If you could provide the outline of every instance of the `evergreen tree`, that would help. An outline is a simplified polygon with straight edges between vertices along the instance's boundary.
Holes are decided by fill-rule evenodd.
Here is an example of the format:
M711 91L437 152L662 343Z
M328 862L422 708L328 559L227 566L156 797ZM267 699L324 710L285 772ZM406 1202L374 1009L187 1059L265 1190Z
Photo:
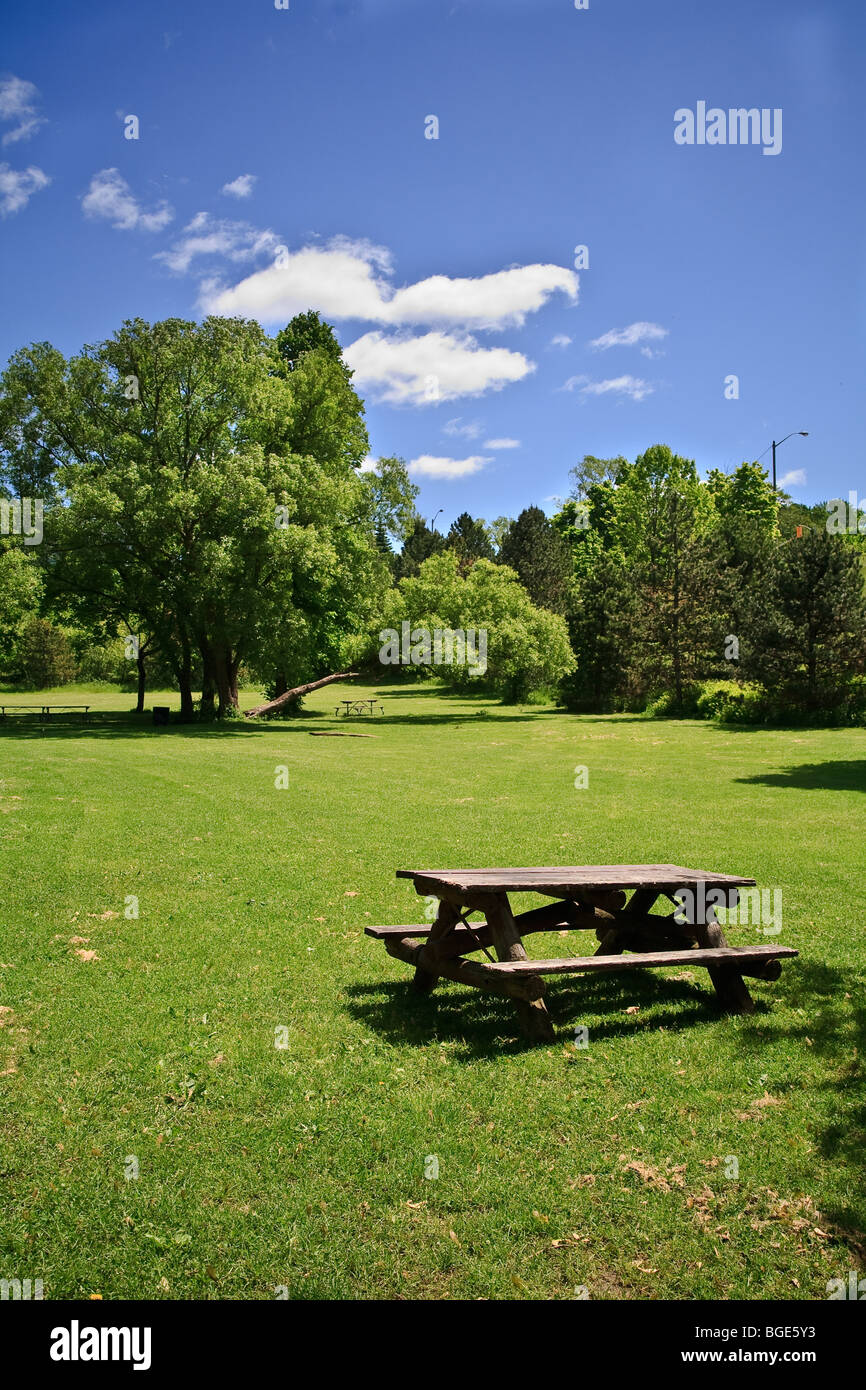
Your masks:
M619 699L628 697L632 636L635 630L637 596L632 576L620 553L604 551L598 532L588 532L577 550L574 579L569 591L566 612L570 640L577 662L577 670L565 679L560 688L565 703L572 709L600 711L614 708Z
M396 580L415 577L421 565L427 558L444 550L446 545L445 538L438 532L429 528L420 516L416 516L412 527L403 544L400 554L394 560L394 575Z
M27 689L42 690L67 684L75 679L76 669L74 654L71 644L65 632L45 619L34 617L24 629L19 650L20 667L19 678Z
M866 621L863 575L858 550L817 528L779 543L765 572L765 582L755 588L751 618L741 654L745 674L761 682L785 706L812 713L835 710L844 701L848 677L864 669Z
M561 614L565 612L571 564L568 548L555 527L540 508L533 506L522 511L504 535L497 557L500 562L513 568L535 605Z
M483 519L473 519L468 512L462 512L451 525L446 540L447 547L456 553L461 574L465 574L478 559L491 560L495 559L493 546Z
M701 652L706 649L709 615L701 610L709 602L706 548L700 550L699 541L709 531L713 515L712 497L698 479L694 462L673 454L667 446L656 445L620 471L615 497L614 522L616 545L632 572L638 589L640 624L634 647L632 679L647 694L670 691L677 705L682 705L687 684L705 674ZM698 572L703 580L699 590L695 586Z

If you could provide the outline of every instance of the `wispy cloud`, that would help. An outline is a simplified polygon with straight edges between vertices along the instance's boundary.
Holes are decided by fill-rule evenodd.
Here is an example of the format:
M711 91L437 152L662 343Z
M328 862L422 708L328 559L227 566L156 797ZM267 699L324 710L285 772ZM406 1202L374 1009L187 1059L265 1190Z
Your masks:
M534 364L521 354L504 348L484 349L471 337L434 332L415 337L388 336L376 331L365 335L344 349L345 359L354 372L356 386L371 389L378 401L399 405L424 405L453 400L466 396L478 396L489 390L499 390L509 383L521 380L534 370Z
M194 259L207 256L225 258L235 262L254 259L258 255L267 253L272 256L279 244L276 234L269 230L260 230L246 222L215 218L206 212L199 212L184 229L179 239L166 251L157 253L155 257L175 272L182 273L188 270Z
M100 171L93 176L88 190L82 199L82 209L87 217L107 220L118 230L138 230L154 232L164 229L173 219L174 211L165 200L149 211L145 210L133 194L127 182L115 167Z
M781 477L778 485L783 488L790 487L801 487L806 485L807 479L806 471L803 469L796 469L788 472Z
M496 451L513 449L521 447L521 441L513 438L504 437L488 440L484 443L483 447L488 450Z
M483 456L476 455L461 459L423 455L409 462L409 474L438 479L454 479L469 476L482 470L491 460Z
M240 199L246 199L252 194L254 186L257 180L257 176L252 174L242 174L230 182L225 183L221 190L222 194Z
M624 328L611 330L591 342L589 346L596 350L605 351L617 346L635 346L645 342L658 341L668 336L668 330L654 323L639 321ZM651 350L641 349L644 355L654 355Z
M563 349L572 344L572 338L565 334L557 334L551 339L550 346Z
M31 166L23 170L15 170L5 163L0 163L0 215L5 216L19 211L24 208L32 195L47 186L51 180L39 167Z
M455 436L473 439L480 437L482 430L482 425L477 421L462 422L462 417L457 417L446 423L443 427L443 433L450 436Z
M207 294L203 306L207 311L220 314L254 316L264 323L283 322L313 304L329 319L356 319L394 327L415 325L452 326L485 331L523 324L527 316L541 308L555 292L576 301L579 281L573 271L554 265L531 264L472 278L454 278L438 274L398 289L391 283L392 259L387 248L338 236L323 246L307 246L280 256L274 265L254 272L235 286Z
M3 146L30 138L47 119L39 115L37 109L38 90L34 84L12 75L0 79L0 122L14 122L13 128L5 132L2 137Z
M601 396L610 393L627 396L638 402L655 391L653 386L641 379L627 374L616 378L596 382L585 376L573 376L566 381L561 389L567 391L572 391L579 388L581 395Z

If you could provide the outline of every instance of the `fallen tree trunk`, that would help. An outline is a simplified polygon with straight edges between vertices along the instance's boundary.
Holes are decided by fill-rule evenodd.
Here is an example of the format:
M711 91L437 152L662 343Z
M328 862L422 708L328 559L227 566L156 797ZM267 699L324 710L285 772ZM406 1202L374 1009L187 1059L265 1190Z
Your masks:
M273 713L278 711L295 700L318 688L333 682L356 678L359 673L348 672L333 674L289 690L272 700L256 707L245 711L245 717L249 718Z

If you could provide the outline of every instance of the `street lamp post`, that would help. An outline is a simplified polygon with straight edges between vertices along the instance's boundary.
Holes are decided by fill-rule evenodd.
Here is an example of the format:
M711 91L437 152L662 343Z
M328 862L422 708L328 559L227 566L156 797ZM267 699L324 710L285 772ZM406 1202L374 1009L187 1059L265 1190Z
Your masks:
M435 521L439 514L441 514L444 508L440 508L435 515L431 518L430 529L432 532L435 528Z
M772 485L774 492L777 490L776 477L776 449L794 434L798 434L804 437L808 436L808 431L795 431L786 436L780 441L772 441Z

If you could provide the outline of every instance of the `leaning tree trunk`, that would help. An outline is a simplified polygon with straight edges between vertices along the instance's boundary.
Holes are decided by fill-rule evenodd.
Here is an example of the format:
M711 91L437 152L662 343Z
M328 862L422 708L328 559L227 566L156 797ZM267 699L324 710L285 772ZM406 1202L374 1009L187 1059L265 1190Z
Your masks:
M333 682L356 678L359 673L346 672L348 673L336 673L317 680L286 691L273 700L244 712L247 718L277 712L293 701L316 689Z

